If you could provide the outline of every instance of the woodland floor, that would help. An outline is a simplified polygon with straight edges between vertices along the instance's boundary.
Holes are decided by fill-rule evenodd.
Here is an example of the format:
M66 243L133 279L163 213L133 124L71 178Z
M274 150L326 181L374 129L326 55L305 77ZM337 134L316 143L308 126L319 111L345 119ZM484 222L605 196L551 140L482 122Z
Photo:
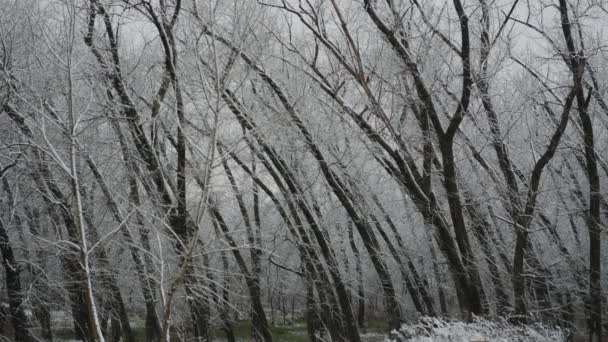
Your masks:
M273 338L275 342L307 342L311 340L308 337L305 324L299 321L289 325L278 324L272 327ZM387 328L386 322L379 320L368 321L368 328L365 334L362 334L362 340L366 342L376 342L385 341ZM251 326L251 322L247 320L235 322L233 329L238 341L249 341ZM56 331L57 340L65 342L77 342L73 339L72 330ZM144 331L142 327L134 327L133 330L136 336L137 341L144 341ZM215 341L221 342L225 341L223 332L219 329L214 331Z

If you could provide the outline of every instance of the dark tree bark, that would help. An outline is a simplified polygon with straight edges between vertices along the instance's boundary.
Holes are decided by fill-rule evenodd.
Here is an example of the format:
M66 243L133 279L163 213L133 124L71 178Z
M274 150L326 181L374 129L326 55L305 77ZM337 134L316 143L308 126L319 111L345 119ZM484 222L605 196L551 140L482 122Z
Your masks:
M111 298L107 299L111 306L109 315L111 316L111 331L110 335L113 339L113 334L118 334L118 339L123 338L125 342L134 342L135 338L130 325L128 314L118 282L115 270L111 267L107 252L103 246L100 245L96 248L99 266L103 269L100 278L103 284L108 290ZM85 209L83 215L86 224L89 230L91 241L95 243L100 240L96 225L94 223L90 204Z
M461 308L470 313L477 314L482 314L483 308L482 304L484 295L478 270L474 261L464 219L460 195L456 180L457 176L454 159L453 144L453 138L467 110L470 98L472 81L471 73L468 20L460 1L454 0L454 6L459 18L462 49L460 55L463 67L462 88L462 94L458 102L456 111L452 117L446 130L444 131L439 120L432 97L423 80L416 63L411 58L408 41L404 35L399 35L388 26L378 15L372 1L365 0L364 7L369 16L407 68L413 79L417 95L437 134L444 166L443 175L443 182L447 194L458 250L454 249L452 239L443 227L445 223L438 217L433 198L416 193L417 189L410 187L410 194L416 197L420 196L423 200L419 202L426 210L421 211L429 222L437 226L440 234L438 240L440 248L445 254L452 266L457 288L457 295ZM416 183L415 179L406 183Z
M27 242L24 236L26 228L24 225L20 215L15 211L13 215L14 222L20 233L21 241L23 245L24 258L32 263L26 267L30 277L47 280L38 282L35 287L38 293L31 297L33 315L40 323L40 335L46 341L53 342L53 337L50 306L50 300L53 296L54 292L46 281L48 281L44 273L45 267L44 263L48 254L37 248L34 255L30 255L31 247ZM40 233L40 211L36 208L31 209L26 205L24 209L25 213L25 217L29 217L29 226L31 234L37 237L41 236ZM5 190L8 195L10 202L14 202L12 191L5 176L2 180Z
M218 300L220 315L221 320L222 318L222 330L224 330L227 342L236 342L232 321L231 312L233 311L230 302L230 273L228 258L225 251L221 251L221 257L224 274L222 277L222 281L221 300ZM211 282L214 281L210 278Z
M314 283L310 280L305 280L306 294L306 310L305 317L307 325L307 330L308 336L311 342L319 342L317 335L318 331L320 331L319 319L319 315L316 307L316 303L314 293ZM304 268L304 275L306 275L306 271Z
M390 328L398 328L402 320L401 312L397 301L395 292L388 268L383 258L379 253L379 247L378 242L369 224L360 215L355 208L353 202L355 197L346 190L345 184L336 173L331 170L320 149L314 142L311 134L301 120L298 114L278 84L258 66L245 54L239 51L239 55L245 62L250 67L256 71L260 77L275 94L304 138L308 148L318 162L322 172L330 187L350 216L362 237L373 264L380 279L385 296L387 313L390 318ZM229 41L217 35L205 28L205 33L226 45L232 50L236 50ZM349 331L356 331L356 327L346 319L346 323Z
M434 240L429 233L428 243L432 260L432 264L434 276L437 283L437 290L440 308L442 316L448 316L449 314L445 292L443 283L444 277L442 273L439 268L439 262L437 254L435 249Z
M2 255L3 263L5 271L5 278L9 307L10 318L13 326L15 335L14 337L16 342L34 342L35 338L28 328L28 320L23 307L23 296L20 277L20 266L17 261L5 226L0 218L0 251Z
M74 245L78 245L78 233L71 209L65 196L57 184L51 171L42 154L37 149L33 147L32 154L35 165L30 174L42 196L48 213L52 221L59 226L63 223L67 231L69 239ZM86 308L86 290L83 283L84 273L78 259L78 251L68 247L68 252L61 254L61 261L67 276L67 287L70 298L75 337L87 341L92 336L89 317ZM27 141L33 140L33 135L23 116L8 103L3 105L3 110L17 127L20 132Z
M306 255L312 257L304 259L305 263L314 262L306 266L317 270L310 269L310 274L315 274L326 280L322 280L317 289L320 293L324 292L323 287L327 288L330 284L320 263L307 232L304 227L301 216L302 214L310 227L325 260L336 290L337 299L341 309L342 318L332 323L326 322L331 330L339 334L334 338L344 338L339 336L348 336L351 341L356 342L360 340L358 329L352 326L355 322L351 303L346 288L340 275L333 249L328 243L322 230L318 223L312 210L307 202L301 186L296 179L291 169L273 148L267 144L257 131L255 124L244 110L232 92L226 89L221 96L244 129L251 133L265 154L258 153L258 156L283 194L286 200L289 212L297 232L295 236L299 236L302 240ZM326 319L333 316L327 312L324 304L322 310ZM330 301L334 300L333 291L327 291ZM342 325L349 328L345 331L340 326ZM241 168L246 168L241 162ZM322 301L327 304L331 302Z
M467 309L474 301L470 300L471 292L471 283L467 275L459 250L450 234L446 221L438 207L434 195L427 196L421 191L420 184L421 179L414 162L403 142L387 120L385 115L370 92L366 90L366 95L370 98L377 116L384 121L392 135L401 148L396 150L358 113L347 105L327 79L316 67L316 61L317 53L314 60L309 65L318 78L313 78L329 96L335 100L363 131L370 140L379 146L386 156L374 156L382 167L392 176L419 208L427 223L436 226L436 236L441 250L452 267L452 275L457 285L457 294L461 308L466 311L472 311ZM412 73L420 99L424 103L427 112L434 113L434 108L430 94L422 81L416 65L410 59L406 40L401 37L397 38L395 33L378 17L370 1L365 1L365 8L376 25L387 39ZM335 49L322 32L317 31L303 19L303 14L287 7L282 8L299 16L301 21L313 32L318 40L327 46L328 51L334 55L363 87L369 90L362 70L354 70Z
M530 242L528 238L529 233L528 229L531 221L532 221L542 174L545 167L553 157L568 123L569 113L574 99L575 91L573 87L566 99L559 123L551 138L549 145L543 154L535 164L532 173L525 206L523 211L519 213L515 222L516 234L516 243L514 255L513 270L513 285L515 304L515 320L521 322L527 321L528 317L528 310L525 298L525 286L524 261L527 254L531 253Z
M153 269L153 265L150 255L151 247L147 229L144 226L144 222L140 209L141 203L138 183L137 178L141 178L143 182L147 181L141 177L140 170L134 161L120 126L116 120L108 119L118 138L121 148L122 158L126 168L129 187L129 202L135 212L135 223L138 228L139 237L144 251L143 256L143 261L134 245L134 241L129 232L126 226L122 231L124 237L129 244L131 255L135 264L142 290L146 311L144 340L150 342L158 342L162 334L162 330L156 310L156 287L150 276L149 270ZM109 192L103 190L108 188L103 184L103 179L97 169L91 158L87 163L91 169L103 193L108 199L108 205L112 211L115 218L119 224L123 221L118 214L113 210L118 208Z
M404 257L408 261L403 264L407 264L416 287L416 292L419 293L426 310L420 311L423 314L431 316L435 316L436 314L432 298L428 290L430 285L420 275L417 269L413 263L410 257L407 253L405 243L400 235L394 222L384 208L376 195L372 195L372 198L392 232L398 247ZM388 235L384 233L383 237L388 244L392 244ZM444 290L439 290L442 295ZM436 281L440 281L438 277ZM391 249L395 249L393 246Z
M356 297L358 301L357 316L357 322L360 329L364 332L366 331L365 316L365 300L364 281L362 269L362 263L360 254L354 238L354 229L352 223L348 223L348 239L352 250L355 257L355 270L357 277L358 284Z
M85 37L85 43L89 48L102 68L108 71L107 77L118 96L122 113L126 119L138 153L149 173L150 179L156 189L145 189L150 191L149 195L158 200L168 218L169 225L183 243L192 240L195 229L195 225L186 209L185 192L185 155L186 151L184 137L181 130L185 123L179 125L176 149L178 156L177 185L176 189L172 187L165 176L153 146L150 142L140 121L140 115L124 83L118 51L118 42L116 38L110 17L104 6L95 0L91 0L91 6L89 14L88 31ZM142 4L143 8L152 19L153 23L158 29L165 54L165 71L170 76L171 83L162 82L159 93L167 92L163 87L173 86L177 101L178 117L183 119L183 102L176 72L175 50L171 31L181 7L179 1L169 21L165 12L161 14L162 18L158 17L154 9L148 4ZM209 310L207 300L196 294L197 281L191 261L182 248L186 245L176 240L175 249L182 257L181 263L185 265L184 283L192 318L192 329L197 337L209 339L208 322ZM95 45L93 40L96 18L99 13L102 17L106 36L109 44L110 62L106 61L101 52ZM177 199L175 204L172 195Z
M218 235L221 231L222 236L226 239L228 244L240 270L243 275L250 294L253 315L257 315L252 323L258 325L253 328L253 340L258 341L272 341L272 336L263 309L263 305L261 301L261 295L259 286L257 286L251 276L245 260L239 250L239 247L230 234L230 231L225 220L219 211L215 203L211 199L209 205L211 214L218 229Z
M302 220L296 206L308 211L305 202L293 203L294 197L291 192L294 188L286 189L282 181L291 182L288 178L279 177L291 177L291 170L281 169L281 176L275 171L267 157L255 149L259 159L266 168L280 189L287 202L288 209L285 209L276 196L269 188L251 169L242 162L234 152L228 152L234 161L245 171L273 202L292 235L299 241L297 247L307 273L312 277L310 280L314 291L316 287L321 305L320 316L323 321L324 326L328 327L333 337L340 340L345 333L341 329L344 324L340 323L344 318L341 312L331 311L339 305L340 310L344 310L344 304L343 297L346 290L342 281L334 271L329 272L334 280L334 286L340 301L336 302L326 271L317 252L313 247L313 241L304 227L305 223ZM278 155L261 140L258 141L266 148L273 165L285 165ZM312 216L306 215L307 219L313 229L319 229L315 221L311 220ZM327 252L331 252L331 249L322 249L325 257ZM329 264L332 264L331 254L329 254ZM322 240L321 246L329 246ZM314 233L317 239L321 235Z
M568 10L569 4L564 0L559 0L559 8L563 35L566 43L567 49L565 53L565 59L573 74L579 118L583 129L583 138L586 166L585 170L589 181L589 212L587 218L587 222L589 233L589 291L587 301L587 307L589 318L588 326L589 330L589 341L598 342L602 340L602 306L601 267L601 257L600 184L595 149L593 124L588 111L589 98L585 97L582 81L586 65L585 52L577 50L572 33Z
M237 201L240 212L247 230L247 236L250 250L252 267L250 271L245 264L238 263L242 273L246 280L252 304L252 321L253 337L255 341L259 341L272 342L272 337L263 308L261 297L261 292L259 274L260 268L259 251L254 234L252 225L241 193L231 170L225 157L222 161L222 165L231 185L235 197ZM218 144L218 152L223 155L224 153L221 147ZM233 254L236 253L240 254L239 250L233 250ZM217 209L211 209L214 214ZM259 212L256 221L259 222ZM220 227L222 223L219 221ZM240 255L240 259L244 260Z

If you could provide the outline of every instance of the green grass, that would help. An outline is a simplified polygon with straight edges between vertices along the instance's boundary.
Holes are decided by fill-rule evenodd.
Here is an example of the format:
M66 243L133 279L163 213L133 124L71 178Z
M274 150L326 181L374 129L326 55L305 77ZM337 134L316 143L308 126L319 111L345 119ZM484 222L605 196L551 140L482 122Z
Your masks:
M307 334L306 327L302 322L297 322L293 325L280 325L272 326L271 330L274 340L278 342L285 342L289 341L298 342L305 342L309 341ZM237 339L248 340L251 334L252 326L249 320L234 322L233 327L234 334ZM221 338L225 336L223 331L220 329L214 329L212 334L218 338Z
M373 332L381 332L385 333L389 330L388 328L388 324L387 320L377 319L373 319L366 322L366 327L368 331Z

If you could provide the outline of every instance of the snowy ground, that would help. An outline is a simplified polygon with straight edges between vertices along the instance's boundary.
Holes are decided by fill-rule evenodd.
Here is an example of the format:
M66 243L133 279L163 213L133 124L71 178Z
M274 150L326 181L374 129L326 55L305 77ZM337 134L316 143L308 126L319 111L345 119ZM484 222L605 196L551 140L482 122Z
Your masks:
M395 331L384 341L391 342L566 342L566 333L558 329L549 328L541 325L519 326L515 326L504 321L496 322L478 319L471 323L467 323L456 321L450 321L434 318L425 317L420 319L417 324L403 325L399 331Z

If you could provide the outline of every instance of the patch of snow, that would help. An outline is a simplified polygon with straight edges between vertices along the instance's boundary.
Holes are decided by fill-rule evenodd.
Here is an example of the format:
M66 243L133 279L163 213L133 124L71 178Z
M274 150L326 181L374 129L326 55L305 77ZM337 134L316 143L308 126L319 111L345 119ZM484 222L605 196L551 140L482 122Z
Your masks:
M398 331L394 330L391 334L385 341L390 342L506 342L565 342L567 333L557 328L552 328L539 324L519 326L511 324L505 321L490 321L476 317L473 322L469 323L458 321L452 321L439 318L423 317L415 324L405 324Z

